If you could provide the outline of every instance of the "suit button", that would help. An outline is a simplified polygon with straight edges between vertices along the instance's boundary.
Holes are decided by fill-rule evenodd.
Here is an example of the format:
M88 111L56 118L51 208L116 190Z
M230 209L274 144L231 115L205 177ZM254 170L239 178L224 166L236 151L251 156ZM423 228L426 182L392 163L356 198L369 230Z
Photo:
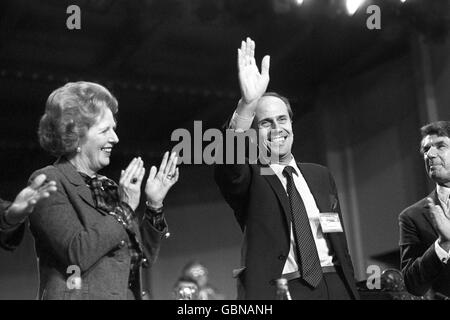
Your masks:
M142 261L142 266L147 268L148 266L149 268L149 263L147 259L145 258L143 258Z
M125 240L121 240L123 241L120 241L119 246L120 248L124 247L126 243Z
M148 293L146 291L142 291L141 294L142 298L143 297Z
M281 253L278 257L279 260L285 260L286 258L286 256L282 254Z

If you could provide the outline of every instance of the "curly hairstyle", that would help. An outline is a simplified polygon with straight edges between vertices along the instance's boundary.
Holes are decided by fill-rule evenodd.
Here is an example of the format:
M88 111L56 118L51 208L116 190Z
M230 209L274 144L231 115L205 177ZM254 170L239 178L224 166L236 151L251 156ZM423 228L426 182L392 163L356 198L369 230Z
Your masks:
M89 128L96 123L98 117L104 112L105 108L109 108L115 116L118 110L118 103L115 97L104 87L96 83L80 81L68 83L52 92L47 99L45 112L40 120L38 132L39 142L42 148L57 157L71 154L75 152L79 144L80 139L84 137Z

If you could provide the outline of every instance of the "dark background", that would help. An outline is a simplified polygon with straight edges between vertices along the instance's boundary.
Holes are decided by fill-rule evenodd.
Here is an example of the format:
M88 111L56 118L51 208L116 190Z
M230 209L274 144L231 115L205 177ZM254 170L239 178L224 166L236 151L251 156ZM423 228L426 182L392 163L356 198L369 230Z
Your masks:
M428 122L449 119L450 89L449 1L406 0L366 1L353 17L345 12L344 0L305 0L301 7L292 0L97 0L74 1L50 0L2 0L0 7L0 196L11 200L24 186L32 171L55 161L39 148L36 135L37 125L50 92L69 81L81 80L99 82L112 91L119 100L118 131L120 142L114 150L111 165L102 172L117 181L120 172L134 156L142 155L147 168L158 163L163 153L175 145L169 137L176 128L192 129L195 120L201 120L203 129L218 128L233 111L239 98L235 52L247 35L255 40L258 65L264 54L271 54L270 91L276 91L290 98L294 110L295 154L296 160L314 162L330 166L337 183L357 279L365 280L367 265L378 264L382 268L398 267L398 214L404 208L425 196L432 188L425 175L419 149L419 127ZM156 299L171 299L172 287L183 265L192 259L198 259L209 268L211 282L230 299L235 298L235 283L230 270L239 267L240 231L231 211L220 195L212 177L212 167L205 165L180 165L181 179L166 198L167 218L172 236L162 244L161 253L152 273L153 294ZM32 235L27 233L26 239L14 253L0 251L0 299L34 299L37 287L37 274ZM381 30L368 30L366 7L375 3L381 8ZM66 7L76 3L81 9L81 30L68 30Z

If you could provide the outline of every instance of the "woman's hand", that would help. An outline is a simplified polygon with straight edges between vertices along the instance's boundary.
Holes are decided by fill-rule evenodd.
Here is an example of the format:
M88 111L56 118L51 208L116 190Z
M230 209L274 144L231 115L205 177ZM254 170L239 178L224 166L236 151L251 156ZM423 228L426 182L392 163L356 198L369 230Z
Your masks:
M159 170L154 166L152 166L146 185L145 190L147 200L152 207L157 208L162 207L164 199L171 187L178 181L179 175L179 169L176 167L178 159L175 152L172 153L169 159L169 152L165 152L164 156L160 165Z
M128 204L134 211L138 207L140 200L141 185L145 172L142 159L139 157L133 159L125 170L122 170L120 179L119 184L119 192L120 200Z

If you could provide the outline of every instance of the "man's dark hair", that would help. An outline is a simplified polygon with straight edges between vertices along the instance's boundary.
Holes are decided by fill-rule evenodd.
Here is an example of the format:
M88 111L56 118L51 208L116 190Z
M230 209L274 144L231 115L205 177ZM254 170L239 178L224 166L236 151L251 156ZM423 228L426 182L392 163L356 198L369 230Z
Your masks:
M262 97L270 96L278 98L284 102L287 108L289 116L292 122L293 118L293 112L289 101L288 98L285 97L275 92L267 92L263 94Z
M420 129L420 130L422 138L423 138L428 135L430 135L445 136L450 138L450 121L438 121L427 124Z

